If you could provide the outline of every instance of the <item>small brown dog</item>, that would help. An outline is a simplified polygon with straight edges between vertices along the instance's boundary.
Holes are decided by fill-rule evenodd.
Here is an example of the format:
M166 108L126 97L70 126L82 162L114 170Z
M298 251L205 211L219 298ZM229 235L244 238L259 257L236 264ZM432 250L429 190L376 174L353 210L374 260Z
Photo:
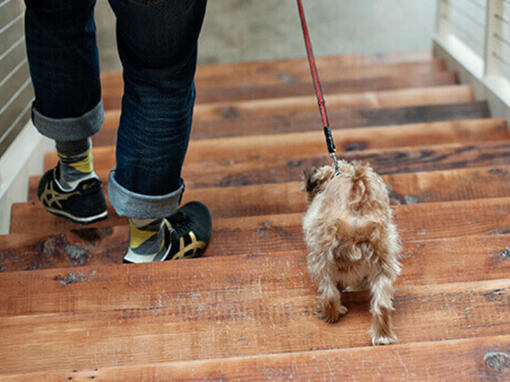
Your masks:
M372 168L355 162L351 163L339 161L339 174L335 176L335 169L331 166L305 170L303 189L306 193L310 204L303 221L304 236L309 250L307 265L311 278L318 288L318 315L327 322L334 322L347 312L347 308L341 304L341 294L339 284L347 290L369 289L371 294L371 311L373 318L370 332L373 345L391 344L398 341L392 327L391 319L393 288L392 284L399 274L401 268L398 258L400 249L398 233L392 221L392 213L389 203L388 191L383 181Z

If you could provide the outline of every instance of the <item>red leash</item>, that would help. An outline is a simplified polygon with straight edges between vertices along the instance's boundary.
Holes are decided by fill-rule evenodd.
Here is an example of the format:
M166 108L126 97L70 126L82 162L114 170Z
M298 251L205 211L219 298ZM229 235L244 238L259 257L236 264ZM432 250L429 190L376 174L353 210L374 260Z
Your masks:
M336 155L336 149L329 125L325 101L323 95L321 84L319 78L314 56L310 39L306 20L302 3L302 0L297 0L297 3L302 27L306 50L311 73L316 94L323 125L328 151L334 162L335 168L338 173L338 163Z

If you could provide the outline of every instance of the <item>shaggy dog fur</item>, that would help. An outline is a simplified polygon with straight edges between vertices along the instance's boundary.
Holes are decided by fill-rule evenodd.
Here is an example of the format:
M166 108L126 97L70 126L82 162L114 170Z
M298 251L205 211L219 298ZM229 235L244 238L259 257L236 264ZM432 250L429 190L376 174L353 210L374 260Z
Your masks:
M308 194L309 208L303 220L304 235L309 251L307 259L307 266L311 278L318 288L318 315L327 322L334 322L347 312L347 308L341 304L341 293L339 285L347 290L369 289L371 296L371 313L373 317L370 333L374 345L390 344L398 341L392 327L391 319L393 288L392 284L399 274L401 268L398 258L400 250L399 240L396 228L392 221L392 212L390 208L388 192L382 179L368 166L340 161L339 174L335 176L335 169L331 166L305 170L303 189Z

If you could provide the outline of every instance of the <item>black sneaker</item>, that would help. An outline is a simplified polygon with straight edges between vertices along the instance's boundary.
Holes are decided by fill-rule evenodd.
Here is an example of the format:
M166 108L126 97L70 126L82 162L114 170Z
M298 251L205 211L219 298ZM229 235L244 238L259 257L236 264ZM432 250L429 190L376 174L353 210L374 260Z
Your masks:
M175 213L166 219L169 226L172 245L167 260L173 260L200 257L205 251L211 237L212 225L212 220L208 207L197 201L192 201L179 208Z
M104 193L99 179L95 177L89 178L80 182L72 189L65 189L58 183L59 173L59 164L57 167L46 172L39 183L38 192L39 199L47 211L55 215L66 219L78 224L87 224L108 218L107 217L107 208Z
M141 243L137 243L137 248L129 248L123 260L124 263L141 263L171 260L186 259L200 257L204 252L210 240L212 225L212 221L210 213L208 209L203 203L196 202L190 202L180 208L172 215L162 221L159 235L164 235L160 246L157 244L160 239L157 235L147 235L147 239ZM138 229L131 226L130 229ZM138 228L143 230L145 227Z

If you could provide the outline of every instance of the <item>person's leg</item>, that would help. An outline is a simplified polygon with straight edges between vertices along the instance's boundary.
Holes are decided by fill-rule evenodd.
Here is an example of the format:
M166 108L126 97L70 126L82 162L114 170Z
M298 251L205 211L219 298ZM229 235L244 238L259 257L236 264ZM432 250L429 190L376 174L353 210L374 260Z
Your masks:
M93 170L90 141L89 137L98 131L104 120L100 88L98 55L95 38L95 26L93 16L94 0L71 1L59 0L26 0L25 22L27 53L35 95L35 99L32 110L32 119L35 126L42 134L55 140L60 160L57 168L50 171L43 177L39 186L39 197L45 208L55 214L83 224L105 218L107 214L104 196L99 180Z
M141 1L109 0L117 19L117 38L120 57L123 65L124 91L116 154L117 163L109 178L109 198L118 215L130 217L130 248L125 259L131 262L164 260L175 255L182 257L175 245L171 249L163 233L167 231L179 231L176 220L169 223L163 219L173 214L178 208L184 187L181 177L181 170L189 139L195 95L193 79L196 67L197 51L197 41L205 12L206 0L167 0ZM195 214L186 209L197 220L203 220L202 227L193 226L195 233L184 238L184 248L197 248L206 244L210 230L210 217L204 205L194 204L194 208L202 211ZM196 233L208 225L203 241Z

